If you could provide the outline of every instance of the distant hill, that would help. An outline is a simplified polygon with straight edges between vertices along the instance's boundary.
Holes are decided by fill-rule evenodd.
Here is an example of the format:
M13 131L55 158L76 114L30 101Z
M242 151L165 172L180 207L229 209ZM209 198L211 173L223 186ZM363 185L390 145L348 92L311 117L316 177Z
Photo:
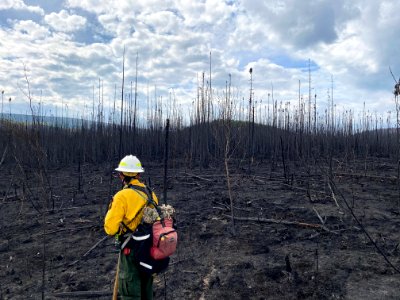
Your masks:
M6 114L2 113L4 114L0 114L0 119L9 120L10 120L21 123L32 123L34 118L41 123L44 124L55 126L56 125L66 127L76 127L82 125L82 122L86 123L86 124L90 122L87 120L80 119L76 118L48 116L35 116L24 114Z

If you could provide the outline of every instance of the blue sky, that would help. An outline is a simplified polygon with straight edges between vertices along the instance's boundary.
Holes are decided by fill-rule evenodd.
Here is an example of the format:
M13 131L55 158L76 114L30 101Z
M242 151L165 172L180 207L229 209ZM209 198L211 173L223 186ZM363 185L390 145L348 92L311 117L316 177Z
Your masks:
M135 61L138 54L138 90L139 108L143 117L146 113L148 92L154 97L154 87L158 98L168 99L172 90L183 110L189 109L197 94L197 84L203 72L209 77L209 55L211 51L213 92L217 100L222 94L230 74L238 99L248 98L249 86L249 69L253 68L254 99L266 106L266 99L274 86L274 98L280 102L291 102L292 109L297 109L299 80L304 101L308 99L308 68L310 60L312 95L317 94L318 109L322 114L327 108L333 78L334 100L338 111L352 109L356 116L362 112L364 101L369 111L386 117L390 110L394 117L395 106L392 91L394 83L388 67L400 78L400 62L398 55L400 46L400 19L396 15L399 5L399 0L312 0L308 1L296 0L247 0L237 1L209 0L197 1L175 0L122 1L81 0L48 1L42 0L2 0L0 4L0 88L4 93L3 112L25 113L29 111L25 74L28 79L34 106L40 102L48 114L62 111L67 105L70 115L89 117L93 97L98 98L98 79L103 83L104 104L107 110L112 109L115 89L120 100L123 49L126 48L126 81L128 88L135 77Z

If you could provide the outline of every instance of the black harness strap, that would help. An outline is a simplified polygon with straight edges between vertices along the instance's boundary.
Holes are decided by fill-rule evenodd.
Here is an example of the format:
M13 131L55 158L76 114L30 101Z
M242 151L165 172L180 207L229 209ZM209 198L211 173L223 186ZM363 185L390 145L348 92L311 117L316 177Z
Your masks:
M157 204L154 200L153 198L153 194L152 190L148 187L144 187L136 185L131 185L131 184L127 186L136 192L140 195L140 196L146 200L146 202L144 205L126 225L122 221L121 223L125 229L129 232L133 232L128 227L128 225L132 223L136 218L144 209L145 207L149 205L153 205L157 211L160 217L161 218L162 212ZM147 199L141 194L138 192L142 192L146 195ZM162 223L163 227L165 226L164 223L163 219L161 219L161 223Z
M138 193L141 197L145 199L146 202L145 203L143 206L127 224L126 224L122 222L121 223L123 227L128 231L126 232L132 232L132 230L128 227L136 218L144 209L148 204L150 199L146 189L140 186L134 185L128 185L128 187L137 192L138 190L144 193L147 197L147 200L145 197L144 198L142 194ZM151 201L153 201L151 197Z
M136 185L128 185L128 187L134 190L143 192L147 197L147 201L154 205L157 205L153 199L152 190L148 187L146 186L144 187Z
M151 189L147 186L145 187L134 185L129 185L128 187L136 191L136 192L139 191L144 193L147 197L147 203L144 205L146 206L150 204L153 205L160 217L161 219L161 211L158 205L154 200L153 197L153 193Z
M132 230L127 226L129 225L134 221L139 214L143 211L146 206L146 203L135 215L128 223L129 224L126 224L122 222L120 224L124 225L123 226L127 231L128 232L132 232Z
M147 186L143 187L135 185L131 185L127 186L134 190L140 191L146 194L148 199L147 200L147 204L146 202L145 207L149 204L153 205L157 212L160 218L160 221L163 227L165 227L165 224L164 219L162 216L162 212L160 208L153 198L153 193L152 189Z

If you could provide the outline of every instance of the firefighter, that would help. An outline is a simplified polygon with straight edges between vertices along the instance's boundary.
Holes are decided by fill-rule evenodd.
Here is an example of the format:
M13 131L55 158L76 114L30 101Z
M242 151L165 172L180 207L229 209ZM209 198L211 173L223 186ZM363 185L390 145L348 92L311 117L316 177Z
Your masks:
M134 231L142 220L143 212L142 208L146 205L146 196L144 193L135 191L129 187L133 185L142 187L146 187L140 180L140 174L144 172L141 163L137 157L132 155L128 155L123 158L116 169L123 184L123 189L115 194L110 204L105 219L104 226L105 232L109 235L116 235L117 238L122 237L127 230ZM116 282L114 289L114 297L116 297L116 290L118 287L118 295L123 299L153 299L153 276L140 272L134 260L133 253L125 249L120 252L117 271ZM156 203L159 203L156 196L153 192L153 198Z

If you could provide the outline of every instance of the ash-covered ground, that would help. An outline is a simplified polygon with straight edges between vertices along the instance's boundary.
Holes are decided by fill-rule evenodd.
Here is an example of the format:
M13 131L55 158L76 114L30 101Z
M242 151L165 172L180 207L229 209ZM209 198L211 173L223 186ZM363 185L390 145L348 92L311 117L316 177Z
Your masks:
M250 173L235 161L230 164L230 179L235 221L232 225L227 179L223 167L190 170L182 166L169 168L167 202L175 207L179 234L179 246L166 273L156 276L154 285L155 299L261 299L400 299L400 275L385 259L383 255L400 270L400 208L397 166L389 161L375 158L367 162L335 162L332 172L333 182L329 181L329 168L321 164L289 164L284 177L283 167L269 162L254 164ZM111 165L86 165L81 167L82 177L80 192L77 166L48 170L47 175L51 188L51 199L49 187L34 170L30 170L30 181L26 183L12 166L2 166L0 176L0 299L47 299L111 299L117 263L117 255L113 238L106 238L102 225L110 196L120 188L120 181L110 176ZM156 193L161 199L163 190L162 163L144 163L146 170L144 178L150 178ZM364 227L382 253L380 253L364 232ZM358 219L359 224L351 214L351 210Z

